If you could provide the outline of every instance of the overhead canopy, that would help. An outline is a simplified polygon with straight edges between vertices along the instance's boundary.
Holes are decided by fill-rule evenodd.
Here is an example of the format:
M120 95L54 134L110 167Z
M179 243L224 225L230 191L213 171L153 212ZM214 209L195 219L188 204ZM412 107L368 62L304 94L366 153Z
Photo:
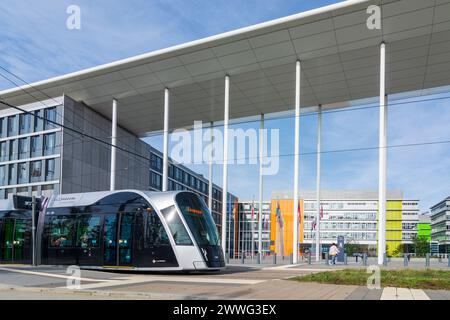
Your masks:
M323 105L326 109L347 106L349 101L377 96L379 92L379 45L383 40L386 44L387 94L450 85L450 0L350 0L280 19L150 53L32 84L32 88L24 86L26 93L18 87L0 92L0 98L14 105L20 105L65 94L76 100L81 101L110 118L113 97L119 99L118 120L120 125L140 136L163 129L163 88L171 88L170 115L170 125L171 129L192 126L194 120L219 121L223 120L224 88L224 77L227 73L231 77L230 96L230 119L289 110L294 109L295 62L298 58L302 63L301 94L301 107ZM382 30L369 30L366 23L370 15L366 11L371 4L382 6Z

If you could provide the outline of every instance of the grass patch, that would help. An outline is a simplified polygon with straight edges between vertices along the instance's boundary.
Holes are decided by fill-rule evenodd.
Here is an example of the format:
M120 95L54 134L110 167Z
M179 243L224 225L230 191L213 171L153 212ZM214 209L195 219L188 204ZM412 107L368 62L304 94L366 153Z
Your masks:
M446 290L450 290L450 271L442 270L417 270L406 269L402 270L381 270L381 287L396 287L422 289ZM300 282L314 282L331 284L350 285L366 286L368 277L370 276L365 269L346 269L342 270L330 271L312 274L304 276L294 277L290 279Z

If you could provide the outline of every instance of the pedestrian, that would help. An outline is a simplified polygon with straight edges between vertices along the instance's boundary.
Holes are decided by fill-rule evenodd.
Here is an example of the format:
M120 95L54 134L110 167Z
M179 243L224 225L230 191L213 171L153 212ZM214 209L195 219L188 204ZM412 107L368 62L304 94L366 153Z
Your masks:
M336 260L337 256L339 253L340 252L338 248L334 242L329 249L329 254L331 257L331 264L335 265L336 264Z

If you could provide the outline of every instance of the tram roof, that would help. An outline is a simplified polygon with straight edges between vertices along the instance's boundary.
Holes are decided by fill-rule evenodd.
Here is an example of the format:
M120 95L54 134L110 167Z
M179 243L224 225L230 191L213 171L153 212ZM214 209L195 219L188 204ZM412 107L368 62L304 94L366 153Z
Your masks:
M84 206L91 205L111 195L125 193L134 193L142 196L148 198L152 202L170 202L175 194L182 192L182 191L155 192L151 191L145 191L128 189L126 190L104 191L92 192L80 193L66 194L56 195L52 196L47 207L52 208L64 207L79 206Z
M191 127L196 119L206 122L223 120L224 76L230 74L230 119L293 110L295 83L295 60L302 60L301 103L304 110L313 110L319 103L325 109L345 107L352 101L377 97L379 93L379 44L384 41L386 45L386 93L391 94L450 85L450 0L425 1L421 0L350 0L286 17L107 64L34 83L30 86L0 91L0 98L14 105L22 105L66 94L78 101L82 101L106 117L111 118L111 102L114 97L119 101L118 124L140 136L163 129L163 89L171 88L170 128ZM369 5L382 5L382 30L369 30L366 24L369 15L366 11Z

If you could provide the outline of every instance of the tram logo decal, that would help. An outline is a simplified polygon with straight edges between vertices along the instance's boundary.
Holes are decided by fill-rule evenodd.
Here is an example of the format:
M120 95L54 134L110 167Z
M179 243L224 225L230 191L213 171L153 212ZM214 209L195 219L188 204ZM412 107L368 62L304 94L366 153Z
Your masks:
M152 262L153 264L160 263L164 263L167 261L165 260L161 260L163 259L159 260L153 259Z

